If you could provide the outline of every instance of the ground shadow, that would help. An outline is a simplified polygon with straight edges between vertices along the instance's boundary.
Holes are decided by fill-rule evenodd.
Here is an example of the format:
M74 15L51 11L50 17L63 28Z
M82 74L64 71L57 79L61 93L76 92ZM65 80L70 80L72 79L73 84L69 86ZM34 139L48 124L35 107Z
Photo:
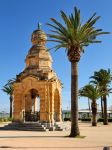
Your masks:
M69 138L69 136L0 136L0 138Z
M78 139L76 138L83 139L87 136L83 136L71 137L69 135L63 136L44 136L46 135L40 136L41 135L37 136L38 135L34 136L26 136L22 135L24 136L0 136L0 139L5 138L3 139L8 138L69 138L69 139L71 138Z
M56 149L60 149L58 148L63 149L76 149L74 148L79 149L84 149L91 148L89 149L94 148L102 148L105 146L98 146L84 147L19 147L5 146L0 146L0 148L9 149L9 148L14 149L32 149L30 148L34 149L38 149L39 148L44 149L48 148L46 149L53 149L51 148ZM111 147L112 147L112 146L108 146Z

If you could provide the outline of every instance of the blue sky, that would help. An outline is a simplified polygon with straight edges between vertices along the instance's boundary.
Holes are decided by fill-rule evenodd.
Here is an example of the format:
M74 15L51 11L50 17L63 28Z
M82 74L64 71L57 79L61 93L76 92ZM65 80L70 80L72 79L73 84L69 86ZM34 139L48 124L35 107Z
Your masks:
M2 87L7 81L9 79L13 78L23 70L25 66L25 57L27 53L31 46L31 35L33 31L37 28L38 21L42 23L42 29L47 33L49 33L49 27L45 24L50 21L50 17L55 18L61 22L60 10L62 10L69 15L69 14L73 12L73 7L76 6L81 10L81 18L83 23L95 12L102 17L97 23L95 27L104 29L104 31L108 31L112 32L112 1L110 0L107 1L103 0L96 0L92 1L88 0L9 0L0 0L0 111L4 109L4 110L9 111L9 98L6 94L1 91ZM79 63L79 88L83 86L89 82L89 77L94 74L92 72L97 71L102 68L106 69L110 68L112 71L112 35L105 35L99 38L103 41L101 44L97 44L91 45L85 48L85 53L83 54ZM70 86L71 78L70 71L70 64L67 58L64 49L57 52L51 51L52 56L54 61L53 63L53 67L64 85L62 96L63 98L63 108L65 109L70 106ZM87 100L83 98L79 98L79 108L87 108ZM112 105L112 96L108 97L108 105ZM53 46L53 43L48 43L47 46L49 48Z

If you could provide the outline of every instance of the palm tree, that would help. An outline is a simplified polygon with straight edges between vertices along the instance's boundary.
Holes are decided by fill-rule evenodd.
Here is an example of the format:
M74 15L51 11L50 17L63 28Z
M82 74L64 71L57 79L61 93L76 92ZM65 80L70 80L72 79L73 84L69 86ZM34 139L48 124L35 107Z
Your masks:
M12 119L12 109L13 95L13 90L12 86L8 85L3 86L3 89L2 90L9 95L10 95L10 116Z
M92 100L91 106L92 112L92 126L97 126L97 122L96 118L97 112L97 105L96 100L101 97L101 93L102 94L100 90L97 86L95 87L92 85L89 84L83 87L83 88L79 90L79 96L86 97L90 99L91 100Z
M8 80L7 84L4 85L2 90L10 96L10 118L12 118L12 110L13 96L13 83L14 83L16 79L14 78L10 80Z
M101 69L97 72L94 72L94 75L89 78L94 79L90 82L94 83L94 84L99 86L101 91L105 92L104 93L101 97L101 99L103 102L103 106L104 112L103 110L104 114L104 125L108 125L108 121L107 110L107 94L108 96L110 92L111 93L112 88L111 90L110 85L112 78L112 76L109 68L108 70Z
M88 97L88 104L89 116L90 118L91 109L91 105L90 107L91 103L90 105L90 99Z
M101 115L103 119L104 117L104 106L103 108L104 105L102 95L101 97Z
M48 23L47 25L48 25L52 28L51 33L52 34L48 34L49 39L50 37L49 41L56 42L57 44L57 45L53 47L56 51L57 50L61 48L65 48L66 50L68 59L71 63L71 131L70 136L73 137L74 137L80 134L78 124L78 63L80 59L82 51L83 53L84 51L84 47L85 47L92 43L100 43L101 41L96 40L96 37L102 34L106 34L109 32L103 32L102 29L95 29L94 25L100 17L95 15L97 14L95 13L93 14L86 23L82 24L81 20L80 19L80 10L75 7L74 10L74 12L68 17L62 10L61 13L62 21L64 21L64 25L63 26L60 22L53 18L51 18L51 20L53 24Z
M94 77L93 76L89 78L93 78L95 79L91 81L90 82L90 83L94 83L96 85L100 84L98 82L100 81L99 72L94 72L95 77ZM101 95L101 113L103 119L104 117L104 108L103 97Z

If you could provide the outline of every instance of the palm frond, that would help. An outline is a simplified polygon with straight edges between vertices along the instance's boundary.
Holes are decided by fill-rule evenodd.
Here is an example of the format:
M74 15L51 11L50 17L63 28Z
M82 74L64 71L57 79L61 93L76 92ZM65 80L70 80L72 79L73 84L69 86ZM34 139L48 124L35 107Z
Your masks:
M99 36L105 34L109 34L109 32L105 32L101 29L96 29L94 26L96 23L100 18L100 16L96 16L96 13L94 13L83 25L81 22L81 17L80 10L75 7L74 10L75 11L68 16L67 16L64 11L62 11L60 12L62 20L65 23L61 24L60 22L53 18L51 18L52 23L47 23L47 25L51 27L53 30L52 29L50 34L48 34L49 41L58 43L57 44L57 46L60 50L61 46L68 50L69 52L69 49L73 48L73 50L78 47L81 51L82 53L84 49L83 47L90 45L88 44L97 43L101 43L101 41L96 39L98 35ZM66 45L67 47L64 46ZM59 47L58 45L59 43ZM65 44L62 44L63 43Z
M13 86L13 85L16 80L15 78L11 78L13 79L9 79L5 85L3 86L2 90L9 95L12 95L13 93L13 89L14 91Z
M112 91L108 89L110 89L109 86L110 88L110 84L112 80L112 75L110 69L107 70L101 69L98 71L93 73L95 74L89 78L93 80L90 81L90 83L94 83L92 84L97 85L99 86L101 91L106 92L104 94L108 95L110 91L111 92Z
M79 96L86 97L87 97L92 100L96 100L100 98L103 93L104 92L101 92L99 88L97 87L99 86L95 86L95 88L93 85L89 84L85 86L79 90Z

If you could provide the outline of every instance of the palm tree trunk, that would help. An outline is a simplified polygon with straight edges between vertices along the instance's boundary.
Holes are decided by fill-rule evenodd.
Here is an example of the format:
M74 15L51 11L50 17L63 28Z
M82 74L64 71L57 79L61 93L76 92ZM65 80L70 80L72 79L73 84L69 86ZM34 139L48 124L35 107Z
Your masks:
M91 113L90 101L88 97L88 102L89 114L89 118Z
M101 110L102 118L104 118L104 112L103 114L104 110L103 108L104 104L103 106L103 100L101 95Z
M94 99L91 106L92 108L92 126L97 126L97 122L96 118L97 112L97 105L95 100Z
M12 118L12 106L13 98L11 94L10 99L10 118Z
M78 124L78 66L77 62L71 62L71 130L70 137L74 137L78 135L80 135Z
M108 121L107 110L107 102L106 95L103 96L104 108L104 120L103 124L106 125L108 125Z

